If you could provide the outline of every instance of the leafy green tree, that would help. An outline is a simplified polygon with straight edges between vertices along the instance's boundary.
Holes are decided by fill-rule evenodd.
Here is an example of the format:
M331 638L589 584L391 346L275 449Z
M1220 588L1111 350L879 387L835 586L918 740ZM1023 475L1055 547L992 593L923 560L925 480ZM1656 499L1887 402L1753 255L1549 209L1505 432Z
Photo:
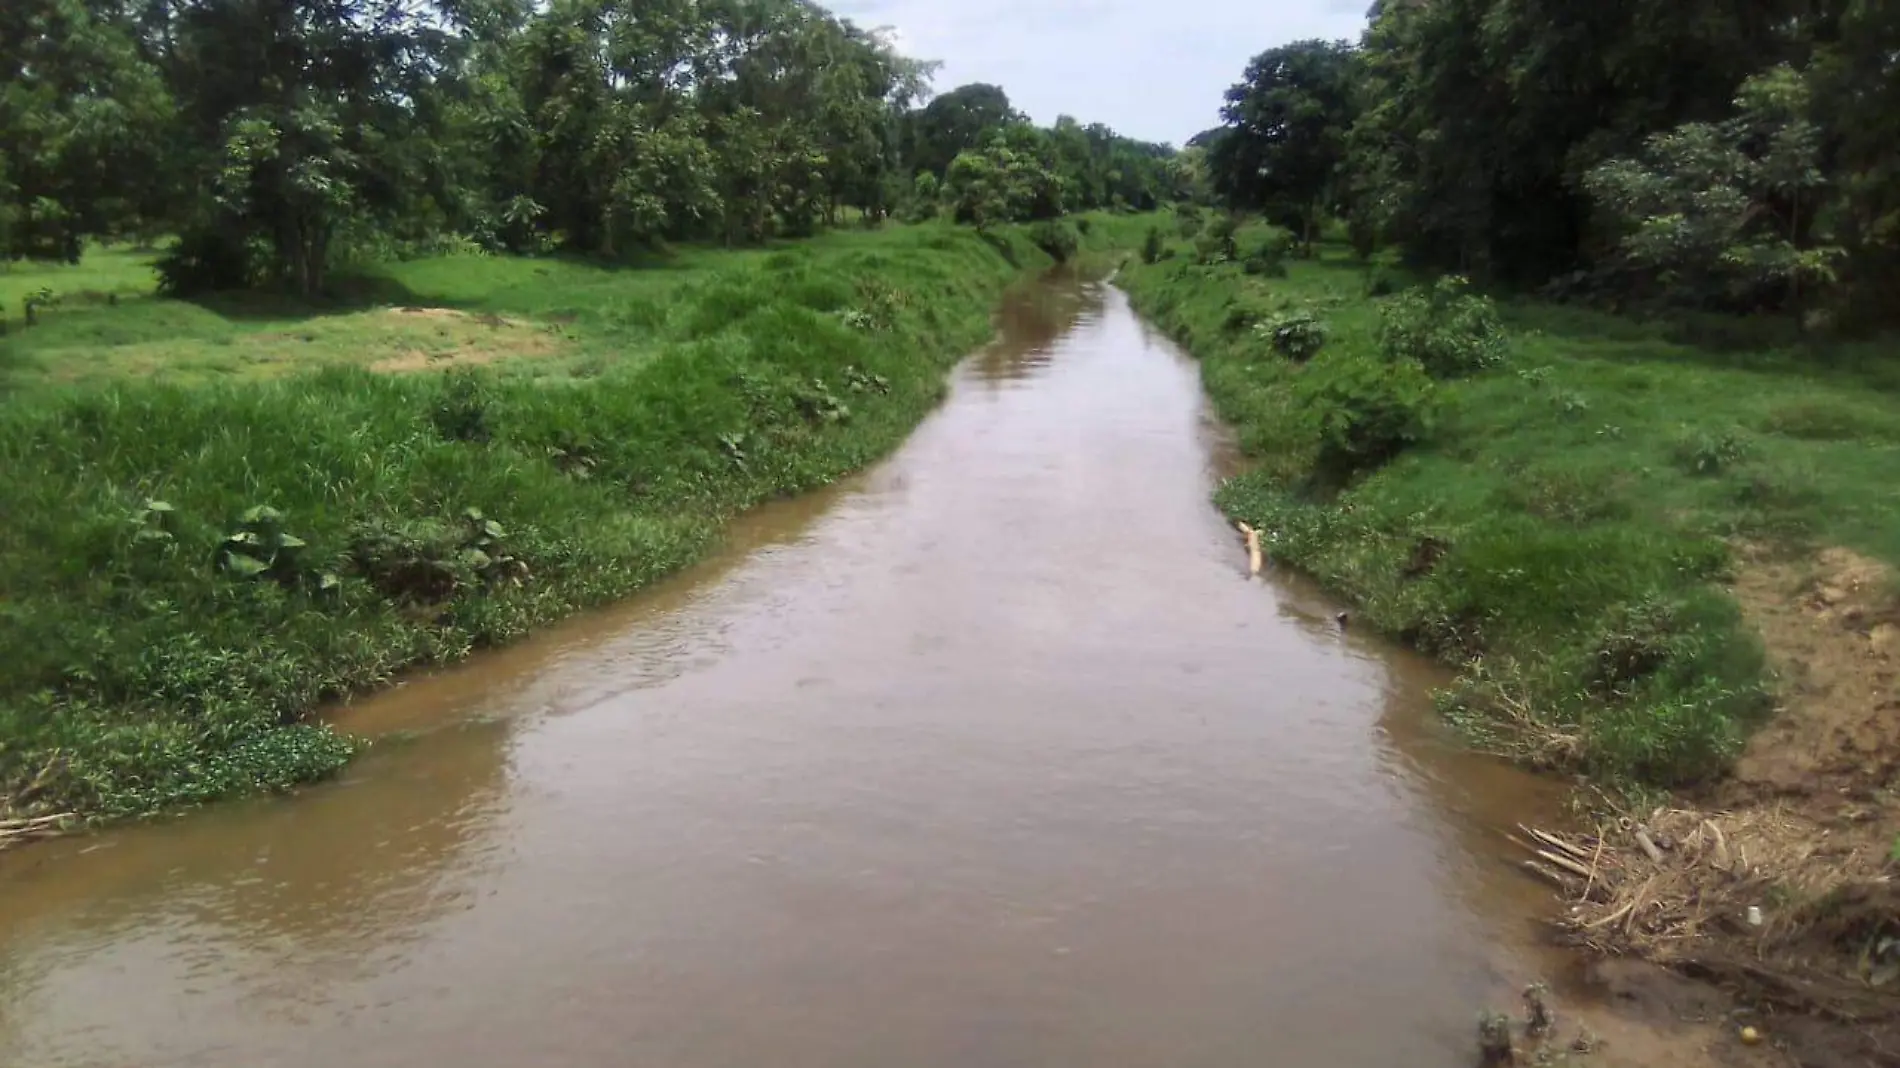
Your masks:
M912 184L911 197L911 216L920 221L934 216L938 211L942 185L937 176L929 171L924 171L917 174Z
M144 229L146 221L167 209L172 104L157 70L141 54L128 24L97 13L81 0L10 0L0 6L0 256L78 260L84 239Z
M1863 322L1892 322L1895 314L1890 295L1900 288L1900 153L1895 152L1894 130L1900 127L1900 65L1893 61L1900 52L1900 6L1869 0L1850 0L1842 5L1838 26L1821 25L1816 32L1823 39L1806 73L1813 97L1810 118L1821 125L1831 200L1816 216L1825 214L1835 238L1847 253L1843 266L1846 310Z
M445 30L401 0L228 0L189 6L179 14L169 69L190 143L186 153L188 176L202 193L188 209L183 243L163 270L174 289L250 284L271 279L305 295L323 288L341 233L414 208L432 159L432 140L419 103L430 97L446 43ZM269 250L261 260L249 253L254 247Z
M1231 207L1264 211L1276 222L1299 234L1309 248L1323 217L1337 207L1341 191L1338 178L1353 117L1352 77L1356 52L1349 43L1308 40L1272 49L1256 57L1247 68L1242 82L1228 90L1223 116L1229 128L1210 145L1208 163L1214 189Z
M1167 163L1167 181L1162 198L1185 203L1207 203L1213 200L1213 191L1207 149L1191 146L1175 154Z
M1536 282L1573 267L1591 253L1591 208L1582 177L1602 160L1632 153L1653 133L1721 115L1746 76L1798 50L1808 5L1786 0L1737 5L1721 0L1628 0L1583 6L1559 0L1433 0L1429 3L1395 2L1382 5L1361 44L1365 57L1357 91L1363 115L1350 133L1351 202L1358 214L1424 261L1505 280Z
M180 239L160 267L173 292L263 284L314 294L345 259L403 253L450 234L493 248L535 252L558 246L606 256L669 240L757 241L839 223L849 208L874 225L901 204L951 203L972 222L1051 219L1070 209L1152 207L1173 192L1172 151L1067 118L1048 131L1031 126L997 86L965 85L922 105L935 65L900 55L887 31L864 30L807 0L19 0L0 6L0 256L77 256L87 237L176 232Z
M1833 282L1840 248L1810 242L1812 219L1826 182L1819 166L1821 131L1807 116L1809 90L1801 75L1784 64L1745 81L1735 101L1736 115L1724 121L1689 123L1649 138L1640 157L1613 159L1594 168L1586 178L1587 187L1614 220L1621 237L1619 248L1628 261L1649 272L1677 298L1700 302L1720 301L1747 307L1774 302L1777 291L1798 300L1804 285Z
M1053 150L1046 133L1026 124L1018 124L993 131L982 149L960 153L952 164L943 185L957 221L984 228L997 223L1051 219L1064 213L1063 183L1054 165Z
M910 117L908 124L911 162L916 171L946 176L953 161L963 152L980 147L988 133L1007 125L1025 121L1013 108L1005 91L994 85L978 83L959 87L936 97Z

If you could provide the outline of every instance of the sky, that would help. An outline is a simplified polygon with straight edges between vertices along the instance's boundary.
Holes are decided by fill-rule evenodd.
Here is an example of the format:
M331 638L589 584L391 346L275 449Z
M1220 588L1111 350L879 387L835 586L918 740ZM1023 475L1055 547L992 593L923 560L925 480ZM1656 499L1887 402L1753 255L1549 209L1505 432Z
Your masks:
M1085 123L1103 122L1125 136L1180 145L1196 133L1217 124L1222 95L1241 75L1249 59L1272 46L1306 38L1358 39L1371 0L831 0L826 7L866 28L895 27L900 50L912 57L943 62L933 86L940 92L974 81L1001 85L1016 108L1044 126L1066 113Z

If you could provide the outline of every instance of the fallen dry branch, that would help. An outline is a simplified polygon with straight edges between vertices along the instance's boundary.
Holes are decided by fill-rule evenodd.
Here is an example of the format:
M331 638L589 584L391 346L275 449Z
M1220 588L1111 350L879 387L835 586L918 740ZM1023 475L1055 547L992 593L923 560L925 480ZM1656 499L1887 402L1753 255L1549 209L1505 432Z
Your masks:
M1635 955L1687 971L1744 983L1763 997L1842 1018L1865 1019L1871 1014L1900 1017L1900 896L1894 884L1894 864L1878 839L1817 823L1792 807L1766 803L1736 812L1710 813L1686 809L1660 809L1642 822L1620 819L1589 834L1563 834L1523 826L1513 839L1531 855L1524 866L1560 888L1571 906L1558 924L1567 941L1605 953Z
M69 812L31 818L0 820L0 851L34 840L53 836L63 833L77 822L77 815Z

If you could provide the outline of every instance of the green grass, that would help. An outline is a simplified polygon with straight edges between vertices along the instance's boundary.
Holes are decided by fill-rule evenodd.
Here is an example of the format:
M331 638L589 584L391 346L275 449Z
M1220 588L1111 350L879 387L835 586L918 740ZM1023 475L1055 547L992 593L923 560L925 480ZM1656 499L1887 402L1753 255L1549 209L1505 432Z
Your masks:
M351 743L305 721L311 710L417 665L454 660L582 607L621 597L703 553L732 515L762 500L822 485L890 450L941 396L945 368L988 335L994 298L1023 270L1049 262L1023 239L932 225L833 236L759 252L690 252L633 270L557 261L473 257L398 264L357 282L365 296L320 309L257 297L188 303L145 297L59 306L36 328L11 334L12 392L0 412L0 692L0 796L16 810L123 815L315 779L347 759ZM378 374L360 366L401 324L371 301L463 310L455 329L519 331L545 350L446 373ZM292 352L269 371L227 359L226 349ZM530 326L489 328L479 317L517 319ZM107 273L129 280L136 272L115 256Z
M535 259L473 255L444 256L361 268L339 280L330 299L315 303L267 293L218 294L188 301L159 299L151 264L156 254L113 249L92 252L77 266L19 264L0 276L0 297L15 327L0 349L0 391L89 390L133 378L161 377L177 385L278 378L324 367L422 369L491 363L497 373L532 378L588 377L607 364L650 355L669 340L656 330L668 316L675 293L714 274L757 267L791 256L844 256L891 247L888 232L838 229L783 248L732 250L685 247L632 266L556 258ZM22 298L49 289L57 302L41 311L35 328L20 329ZM419 308L460 315L403 316L401 310Z
M109 296L128 297L150 294L156 287L157 277L153 269L156 253L120 246L90 248L81 263L77 265L30 262L0 262L0 312L15 325L22 319L22 300L33 294L49 289L76 304L102 303Z
M1767 708L1762 650L1722 585L1738 541L1798 550L1834 543L1900 563L1900 358L1881 346L1746 348L1741 339L1777 335L1728 323L1645 323L1527 300L1500 308L1511 337L1502 367L1438 383L1431 427L1420 444L1342 486L1315 477L1319 414L1298 403L1300 377L1351 358L1379 358L1383 299L1370 296L1375 276L1406 285L1399 273L1354 265L1335 247L1316 262L1293 262L1287 278L1251 277L1232 264L1201 267L1177 239L1167 260L1130 266L1121 279L1139 307L1201 358L1208 391L1256 464L1220 493L1225 510L1268 531L1270 552L1364 607L1361 618L1467 669L1441 702L1482 740L1533 759L1633 784L1678 785L1718 775ZM1305 310L1326 323L1327 349L1304 368L1277 355L1250 325L1267 316Z

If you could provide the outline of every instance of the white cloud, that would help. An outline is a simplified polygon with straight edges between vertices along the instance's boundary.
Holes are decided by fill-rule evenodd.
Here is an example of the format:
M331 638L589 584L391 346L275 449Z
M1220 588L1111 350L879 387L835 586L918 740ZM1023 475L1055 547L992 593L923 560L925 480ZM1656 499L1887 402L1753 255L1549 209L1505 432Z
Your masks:
M1178 143L1217 122L1221 96L1253 55L1273 46L1304 38L1357 38L1369 0L833 0L832 10L865 26L894 25L907 55L944 62L936 82L939 91L974 81L1002 85L1018 108L1045 124L1066 113L1086 122L1103 122L1132 137Z

